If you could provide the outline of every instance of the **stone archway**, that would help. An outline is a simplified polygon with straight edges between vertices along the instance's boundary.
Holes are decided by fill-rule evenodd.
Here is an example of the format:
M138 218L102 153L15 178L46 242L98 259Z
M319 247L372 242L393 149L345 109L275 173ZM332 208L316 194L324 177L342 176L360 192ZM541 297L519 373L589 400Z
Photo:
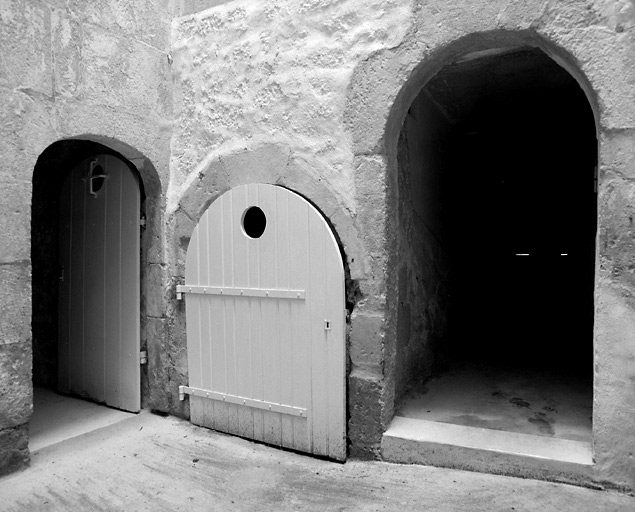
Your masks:
M594 187L597 143L593 112L577 80L536 47L512 45L459 54L427 81L408 111L398 142L397 213L397 245L391 256L398 273L396 319L395 401L399 409L395 418L426 431L432 422L475 428L485 428L499 432L515 432L579 445L580 461L591 462L593 331L597 198Z
M140 331L141 349L155 354L157 347L148 347L149 331L153 316L161 316L152 310L151 304L156 304L156 300L148 301L146 293L152 281L152 262L149 255L160 253L159 243L162 237L160 231L162 212L161 186L158 175L151 162L137 151L121 142L95 136L86 136L75 139L66 139L54 143L44 150L38 159L33 174L33 189L31 235L31 257L33 272L32 283L33 381L34 385L56 389L58 368L57 353L57 299L59 276L57 261L59 230L60 193L65 176L76 164L89 157L98 154L111 156L127 165L138 178L141 190L141 205L139 221L143 224L141 230L141 274ZM141 388L148 390L148 369L145 365L141 370ZM143 402L148 403L147 390L143 395Z
M616 296L616 290L630 290L632 286L619 269L630 258L615 247L624 248L627 218L612 209L623 203L631 188L611 170L623 169L633 161L632 151L626 149L626 133L632 122L633 110L626 100L632 88L623 78L623 50L617 38L606 34L602 46L613 48L615 58L606 59L606 53L598 51L598 34L578 31L579 23L569 16L578 7L561 5L546 13L529 6L521 10L509 10L498 18L484 14L497 7L483 4L483 15L473 16L474 8L447 13L424 6L415 16L415 28L401 46L374 55L356 69L350 89L346 115L351 131L358 169L373 169L371 179L386 183L385 203L386 213L374 227L373 235L384 242L385 302L375 311L384 318L375 335L384 355L380 372L368 378L368 384L375 387L380 398L373 420L368 421L357 451L382 456L379 437L391 421L399 394L398 327L409 324L407 312L402 310L400 319L399 304L409 299L399 295L401 277L396 256L399 208L404 204L399 185L399 134L413 101L432 77L446 64L464 56L511 46L537 47L575 78L592 109L599 143L598 254L595 271L594 359L593 454L596 462L577 473L557 470L548 474L530 469L530 465L514 464L514 470L489 467L477 458L463 464L453 462L460 467L573 480L611 480L617 485L633 486L628 461L614 451L620 439L628 439L629 447L635 440L621 427L622 421L613 422L617 415L632 415L616 403L615 392L625 404L635 399L633 392L623 386L610 368L619 367L622 378L629 372L620 361L630 350L624 344L635 317L633 309ZM374 89L367 88L370 82L377 85ZM496 26L494 19L505 20ZM530 23L535 29L525 30Z
M347 384L347 413L348 431L357 435L358 429L351 425L349 419L353 414L351 410L359 407L360 379L350 371L348 360L368 356L359 352L348 353L349 340L354 336L364 337L365 330L376 321L376 317L366 318L359 303L362 296L364 301L374 302L374 295L366 296L367 289L376 285L368 270L372 261L364 248L366 241L361 239L360 220L354 218L344 206L345 202L336 190L332 189L327 182L313 177L316 172L299 156L294 154L285 146L270 144L254 149L221 156L204 169L182 194L171 221L178 246L174 248L176 265L175 274L178 284L184 283L186 253L195 227L210 204L226 191L238 186L256 182L275 185L292 190L317 209L329 225L337 241L344 264L347 319L347 356L346 372ZM186 348L184 301L178 301L172 315L174 319L173 331L183 334L174 341L179 350L185 352ZM376 193L375 183L366 182L359 188ZM187 369L182 369L180 384L187 385L188 380ZM371 211L376 211L376 203L368 201L364 207ZM364 222L371 222L366 216L362 216ZM375 353L370 356L375 358L379 355Z

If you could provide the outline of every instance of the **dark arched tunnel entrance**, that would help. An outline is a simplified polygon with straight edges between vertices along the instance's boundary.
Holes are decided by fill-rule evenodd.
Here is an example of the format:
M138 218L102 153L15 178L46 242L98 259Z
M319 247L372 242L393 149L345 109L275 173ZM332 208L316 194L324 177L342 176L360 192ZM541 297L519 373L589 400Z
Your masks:
M443 422L590 441L591 429L595 253L597 140L593 113L586 96L574 78L541 50L525 46L474 52L448 64L427 82L410 107L399 139L399 295L397 368L405 369L397 380L397 414Z

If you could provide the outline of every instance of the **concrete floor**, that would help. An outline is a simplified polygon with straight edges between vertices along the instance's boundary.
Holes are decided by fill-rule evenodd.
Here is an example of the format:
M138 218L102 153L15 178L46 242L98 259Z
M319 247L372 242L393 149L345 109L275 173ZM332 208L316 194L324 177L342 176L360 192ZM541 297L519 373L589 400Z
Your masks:
M396 414L401 417L534 435L581 441L590 443L592 439L592 384L575 377L553 372L524 370L495 367L482 364L465 363L454 365L450 370L412 389L404 399Z
M34 387L33 412L29 426L29 448L31 452L35 452L50 445L64 441L113 424L128 418L133 414L97 404L91 401L64 396L46 388Z
M382 453L384 460L402 463L423 463L452 468L491 472L503 471L509 475L577 483L592 482L593 453L592 448L592 386L577 378L548 372L501 368L478 364L457 364L449 371L414 388L407 394L382 439Z
M615 493L546 482L432 467L356 461L339 464L265 446L198 427L175 417L160 417L143 411L136 415L128 415L116 422L39 449L33 453L31 467L18 473L0 479L1 509L6 512L29 511L234 511L291 510L314 511L405 511L409 510L454 511L616 511L635 510L635 498ZM60 401L71 400L70 404L57 405L57 411L85 407L78 401L61 397Z

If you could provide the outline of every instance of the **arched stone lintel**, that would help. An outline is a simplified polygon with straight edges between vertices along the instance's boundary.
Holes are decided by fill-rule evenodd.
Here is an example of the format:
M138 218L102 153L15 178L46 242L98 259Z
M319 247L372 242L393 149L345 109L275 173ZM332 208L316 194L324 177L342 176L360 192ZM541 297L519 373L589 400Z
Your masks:
M163 183L152 161L140 151L126 142L111 137L95 134L87 133L74 136L65 137L59 140L81 140L94 142L103 145L116 152L133 164L141 176L146 194L153 197L160 197L164 195Z
M283 186L301 195L316 206L330 224L343 251L353 279L357 279L367 275L370 263L359 236L354 215L342 197L320 177L319 169L315 169L313 165L291 151L287 146L268 144L252 150L223 155L212 161L209 165L185 191L179 199L179 206L174 217L175 236L180 242L177 274L183 276L185 256L192 230L211 203L224 192L236 186L252 183L267 183Z

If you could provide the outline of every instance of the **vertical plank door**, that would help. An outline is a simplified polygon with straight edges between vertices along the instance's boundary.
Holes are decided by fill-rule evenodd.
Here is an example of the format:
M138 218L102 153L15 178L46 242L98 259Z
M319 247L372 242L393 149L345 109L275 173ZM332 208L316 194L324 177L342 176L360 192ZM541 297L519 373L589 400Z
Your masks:
M301 196L281 187L263 184L235 187L214 201L203 215L193 233L187 253L185 283L177 289L186 296L186 311L189 385L181 390L190 395L191 421L196 424L276 445L341 460L345 460L345 316L343 263L335 237L321 214Z
M140 193L137 178L122 160L110 155L97 155L79 163L66 177L60 198L60 237L59 260L60 264L58 372L58 388L61 392L75 394L122 409L137 412L140 408L140 380L139 357L140 335L140 229L139 225Z

